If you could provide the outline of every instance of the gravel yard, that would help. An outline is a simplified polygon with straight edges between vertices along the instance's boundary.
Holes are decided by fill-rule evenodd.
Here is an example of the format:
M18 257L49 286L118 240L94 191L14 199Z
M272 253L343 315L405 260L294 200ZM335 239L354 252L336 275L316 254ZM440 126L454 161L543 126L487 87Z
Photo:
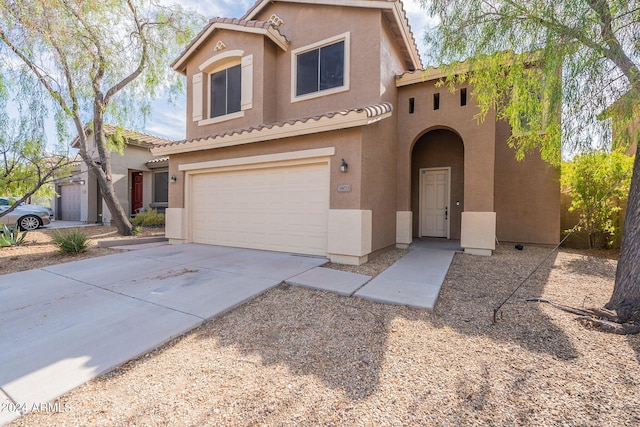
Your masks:
M521 253L504 244L489 258L456 254L434 313L387 305L300 288L280 286L152 352L59 398L62 413L33 413L14 422L22 426L158 426L382 426L557 425L568 426L631 426L640 424L640 336L616 336L585 329L571 315L546 305L524 302L525 297L542 297L574 307L602 307L611 293L616 264L613 259L564 250L552 258L504 307L495 326L491 320L493 310L549 250L528 245ZM386 255L386 264L404 252ZM378 271L373 261L366 271Z
M41 228L37 230L28 232L24 244L12 247L0 248L0 275L6 274L83 259L117 253L122 251L113 249L97 247L97 241L105 239L121 239L115 227L98 225L93 225L66 229L55 229ZM77 255L62 254L53 242L53 235L58 232L65 233L72 230L77 230L86 234L89 238L88 249L84 252ZM141 231L137 236L141 237L164 236L164 228L153 229L149 228Z

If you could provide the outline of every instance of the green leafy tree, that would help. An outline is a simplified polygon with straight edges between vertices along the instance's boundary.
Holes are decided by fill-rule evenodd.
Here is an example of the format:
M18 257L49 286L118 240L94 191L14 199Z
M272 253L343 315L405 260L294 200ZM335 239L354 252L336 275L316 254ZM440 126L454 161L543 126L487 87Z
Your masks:
M624 100L614 112L621 122L632 122L640 107L640 54L640 6L636 0L420 0L428 12L441 22L426 35L434 63L451 62L449 84L464 81L470 84L481 109L480 120L492 108L500 119L507 120L515 130L509 141L519 157L539 148L544 158L558 164L560 159L557 148L561 136L568 149L578 149L592 143L607 133L593 135L598 125L598 114L626 93ZM623 233L623 241L613 294L606 307L617 312L619 321L640 320L640 158L636 156ZM562 124L546 118L562 113Z
M618 229L615 215L621 211L628 195L634 158L618 151L610 153L601 150L586 153L576 156L569 162L563 162L561 180L563 191L567 193L571 199L570 211L575 211L585 218L580 228L586 231L589 236L589 248L600 247L606 244L612 244L618 236Z
M68 148L60 145L48 147L45 141L43 116L46 111L42 106L42 102L33 98L17 96L9 91L0 78L0 196L11 196L16 200L8 210L0 212L0 218L14 210L21 203L33 199L50 199L54 193L53 187L50 185L56 176L62 174L76 159L70 158ZM17 116L11 118L10 112Z
M159 93L179 89L181 81L168 67L169 62L194 35L194 29L200 26L200 18L184 10L179 6L163 6L161 2L153 0L0 0L0 45L3 57L2 72L5 80L34 79L38 84L20 88L24 93L45 92L56 109L57 124L61 135L67 123L72 123L79 142L79 155L97 179L101 192L120 234L132 235L132 226L115 193L112 178L110 152L112 147L104 132L105 117L117 124L132 124L149 113L150 103ZM94 158L88 143L89 129L94 133L98 158Z

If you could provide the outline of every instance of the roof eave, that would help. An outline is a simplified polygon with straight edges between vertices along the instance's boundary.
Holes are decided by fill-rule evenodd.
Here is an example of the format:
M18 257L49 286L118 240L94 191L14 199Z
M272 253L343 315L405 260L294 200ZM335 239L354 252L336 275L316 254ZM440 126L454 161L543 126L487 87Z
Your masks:
M212 23L198 38L195 43L192 44L187 51L182 54L173 62L172 69L186 76L186 69L185 64L192 54L196 52L205 41L214 31L224 29L235 31L258 34L268 37L273 43L281 49L286 52L289 46L289 42L278 30L271 26L267 28L250 27L246 27L235 24L225 23Z
M216 136L178 143L156 146L151 148L151 153L155 156L162 156L241 145L264 141L300 136L369 125L392 116L393 112L391 108L375 110L375 106L361 109L352 110L344 114L340 113L330 116L323 116L293 123L285 123L280 126L268 127L228 135Z

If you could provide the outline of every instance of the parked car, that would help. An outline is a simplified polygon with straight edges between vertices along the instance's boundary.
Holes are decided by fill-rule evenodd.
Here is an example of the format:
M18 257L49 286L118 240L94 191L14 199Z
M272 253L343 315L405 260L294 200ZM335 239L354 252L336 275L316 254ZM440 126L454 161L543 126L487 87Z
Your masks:
M20 230L34 230L45 225L49 225L51 221L48 209L42 206L26 204L23 203L16 207L16 209L9 213L0 217L0 224L4 224L10 227L17 225ZM5 197L0 197L0 213L6 211L12 206L12 202L11 198Z

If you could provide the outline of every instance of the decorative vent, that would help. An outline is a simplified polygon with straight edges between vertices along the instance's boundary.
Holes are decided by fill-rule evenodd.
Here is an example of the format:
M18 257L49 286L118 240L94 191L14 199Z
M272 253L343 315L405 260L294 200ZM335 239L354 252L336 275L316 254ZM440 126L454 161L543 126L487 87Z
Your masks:
M227 47L223 41L218 41L215 47L214 48L214 52L218 52L223 50Z
M271 24L275 27L277 28L283 25L284 25L284 21L278 16L276 14L272 14L268 21Z

